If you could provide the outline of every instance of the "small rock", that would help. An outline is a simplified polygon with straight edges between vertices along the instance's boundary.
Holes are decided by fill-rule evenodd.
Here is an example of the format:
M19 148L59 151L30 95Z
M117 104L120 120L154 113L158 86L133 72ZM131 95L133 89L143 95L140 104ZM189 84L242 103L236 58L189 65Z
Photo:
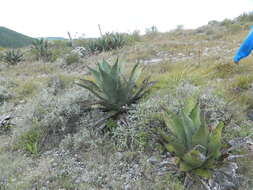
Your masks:
M89 53L87 49L83 47L76 47L76 48L71 51L71 52L76 54L80 56L80 57L84 57L88 55Z
M157 157L154 156L150 157L148 160L147 158L147 162L149 162L149 163L154 165L155 164L159 163L159 159L158 161Z
M116 152L115 155L118 160L122 160L124 156L123 153L119 152Z

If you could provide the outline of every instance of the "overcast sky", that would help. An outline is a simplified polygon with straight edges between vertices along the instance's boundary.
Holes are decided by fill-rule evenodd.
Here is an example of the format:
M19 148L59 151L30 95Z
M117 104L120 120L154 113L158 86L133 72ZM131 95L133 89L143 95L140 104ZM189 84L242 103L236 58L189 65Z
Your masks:
M100 24L103 32L115 31L122 32L131 32L135 30L145 31L145 28L155 25L159 31L168 31L175 28L178 25L184 25L184 28L195 28L206 24L211 20L216 20L220 21L226 18L233 18L245 12L253 11L253 0L0 0L0 26L4 26L27 35L34 37L59 36L67 37L67 31L71 32L73 36L79 36L83 34L87 37L99 36L98 24Z

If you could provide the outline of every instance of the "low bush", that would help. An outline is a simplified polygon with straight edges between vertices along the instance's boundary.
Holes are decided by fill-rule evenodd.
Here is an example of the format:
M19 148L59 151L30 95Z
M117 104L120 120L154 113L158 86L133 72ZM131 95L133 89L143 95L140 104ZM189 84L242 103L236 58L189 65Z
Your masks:
M24 133L19 137L18 144L18 148L30 154L34 155L38 155L39 151L39 143L41 139L40 140L41 134L41 132L38 127L34 127L28 131Z
M21 99L27 98L31 97L35 95L38 89L38 83L37 83L32 80L24 82L22 81L18 81L18 86L15 88L16 96Z
M240 75L236 77L235 77L231 83L230 85L233 89L240 90L247 90L251 87L253 80L253 76L251 75Z
M70 53L72 54L67 55L65 59L67 65L72 65L70 64L78 63L80 60L79 55L78 55L74 53Z

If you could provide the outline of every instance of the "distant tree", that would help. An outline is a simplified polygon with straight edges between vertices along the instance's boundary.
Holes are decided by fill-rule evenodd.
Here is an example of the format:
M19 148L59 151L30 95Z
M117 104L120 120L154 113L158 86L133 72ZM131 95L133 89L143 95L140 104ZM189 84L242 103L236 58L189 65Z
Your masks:
M253 22L253 11L247 13L246 12L242 14L238 17L237 18L236 20L240 22Z

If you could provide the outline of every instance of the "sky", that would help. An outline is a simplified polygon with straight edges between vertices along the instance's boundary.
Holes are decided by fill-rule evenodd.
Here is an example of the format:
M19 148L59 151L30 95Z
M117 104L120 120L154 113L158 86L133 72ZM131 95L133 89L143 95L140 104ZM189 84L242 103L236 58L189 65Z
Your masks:
M148 28L154 25L162 32L169 31L176 28L179 25L183 25L187 29L199 27L206 24L211 20L221 21L226 18L232 19L245 12L253 11L253 0L0 0L0 25L32 37L54 37L58 36L67 37L67 32L71 33L73 37L85 36L86 37L95 37L99 36L98 23L101 26L102 32L132 32L137 29L143 32Z

